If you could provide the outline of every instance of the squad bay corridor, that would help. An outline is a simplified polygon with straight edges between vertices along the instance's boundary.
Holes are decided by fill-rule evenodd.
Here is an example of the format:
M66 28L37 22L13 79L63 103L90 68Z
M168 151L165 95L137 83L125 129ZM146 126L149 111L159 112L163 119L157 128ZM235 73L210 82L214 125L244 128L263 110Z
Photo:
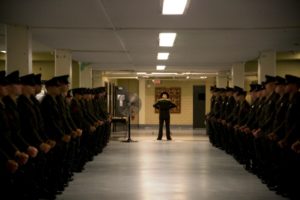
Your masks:
M75 174L74 179L65 190L62 194L57 196L57 199L64 200L79 200L86 199L90 200L109 199L136 200L155 200L159 199L166 200L217 200L221 199L266 200L270 199L275 200L284 198L269 189L254 175L245 170L234 158L223 151L214 147L209 142L204 130L181 129L173 131L173 141L164 140L157 142L155 130L132 130L132 138L139 142L131 143L124 143L120 141L127 138L118 138L112 139L103 153L95 157L93 161L87 163L83 172Z

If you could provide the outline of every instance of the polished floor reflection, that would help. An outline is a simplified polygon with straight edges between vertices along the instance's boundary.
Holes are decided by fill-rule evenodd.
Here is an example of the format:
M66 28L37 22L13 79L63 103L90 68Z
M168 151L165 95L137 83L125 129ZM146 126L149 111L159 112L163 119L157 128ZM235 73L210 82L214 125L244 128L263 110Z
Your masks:
M81 173L75 174L74 179L62 194L56 198L66 200L82 199L93 200L105 199L140 200L218 200L228 199L233 200L263 200L270 199L275 200L284 198L271 191L255 176L249 173L230 156L222 151L211 146L206 136L201 134L203 131L186 130L180 129L173 132L173 141L156 141L156 133L150 130L132 131L132 137L139 142L133 143L124 143L119 141L125 138L119 138L111 141L103 153L95 157L94 161L87 163L85 170Z

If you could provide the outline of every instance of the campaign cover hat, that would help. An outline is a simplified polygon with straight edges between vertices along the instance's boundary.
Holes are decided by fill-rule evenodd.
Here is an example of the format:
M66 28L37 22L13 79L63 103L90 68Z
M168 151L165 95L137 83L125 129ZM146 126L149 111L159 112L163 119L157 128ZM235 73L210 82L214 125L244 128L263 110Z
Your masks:
M286 83L286 82L285 78L284 78L280 76L279 76L274 77L276 78L276 85L285 85Z
M268 75L265 75L265 84L272 83L272 82L276 82L276 77Z
M288 75L290 74L286 75L285 74L286 84L296 84L300 86L300 78L296 76L292 75Z
M42 83L41 76L43 75L39 74L35 74L37 75L34 75L34 80L36 85L41 85Z
M62 75L60 76L53 77L58 80L57 81L61 84L69 84L70 83L68 79L69 77L69 75Z
M7 75L6 78L8 82L8 84L20 84L19 71L17 70L15 71L14 71Z
M7 79L5 77L6 72L3 70L4 71L0 71L0 85L7 85L8 83Z
M59 86L59 84L58 80L54 77L55 78L50 79L46 81L45 80L45 85L46 87L51 86Z
M25 75L21 77L20 76L20 81L22 85L27 85L34 86L35 84L35 75L33 74L27 74L29 75Z

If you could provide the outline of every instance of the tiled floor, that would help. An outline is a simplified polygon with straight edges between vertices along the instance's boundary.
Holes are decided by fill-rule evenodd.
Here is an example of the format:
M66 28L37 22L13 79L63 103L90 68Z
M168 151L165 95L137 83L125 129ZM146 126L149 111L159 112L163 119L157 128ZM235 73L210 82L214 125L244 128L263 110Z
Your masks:
M85 170L81 173L75 174L74 179L62 194L56 198L63 200L100 200L117 199L128 200L220 200L275 200L284 199L268 189L257 177L249 173L230 156L218 149L211 146L203 130L181 129L173 130L173 141L156 141L156 130L152 129L147 129L143 130L132 130L132 139L139 141L132 143L123 143L124 133L122 138L114 137L102 154L98 155L92 162L87 163Z

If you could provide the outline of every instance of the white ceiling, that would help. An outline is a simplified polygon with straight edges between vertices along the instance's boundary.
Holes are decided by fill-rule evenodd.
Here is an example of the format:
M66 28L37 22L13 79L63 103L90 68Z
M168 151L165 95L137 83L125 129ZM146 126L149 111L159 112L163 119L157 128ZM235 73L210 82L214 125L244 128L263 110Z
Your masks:
M0 0L0 23L7 24L19 24L31 27L34 42L33 47L34 51L47 51L57 49L72 49L74 60L91 63L95 69L112 70L154 71L156 64L167 64L167 71L189 71L212 72L229 69L232 64L238 62L243 62L257 58L261 51L269 50L284 51L300 51L300 0L292 0L190 0L189 8L183 16L161 16L161 0L155 0L28 0L24 1L14 0ZM158 34L163 31L171 31L178 32L174 48L158 48ZM156 61L157 51L170 51L169 61ZM0 48L4 46L5 31L2 26L0 30Z

